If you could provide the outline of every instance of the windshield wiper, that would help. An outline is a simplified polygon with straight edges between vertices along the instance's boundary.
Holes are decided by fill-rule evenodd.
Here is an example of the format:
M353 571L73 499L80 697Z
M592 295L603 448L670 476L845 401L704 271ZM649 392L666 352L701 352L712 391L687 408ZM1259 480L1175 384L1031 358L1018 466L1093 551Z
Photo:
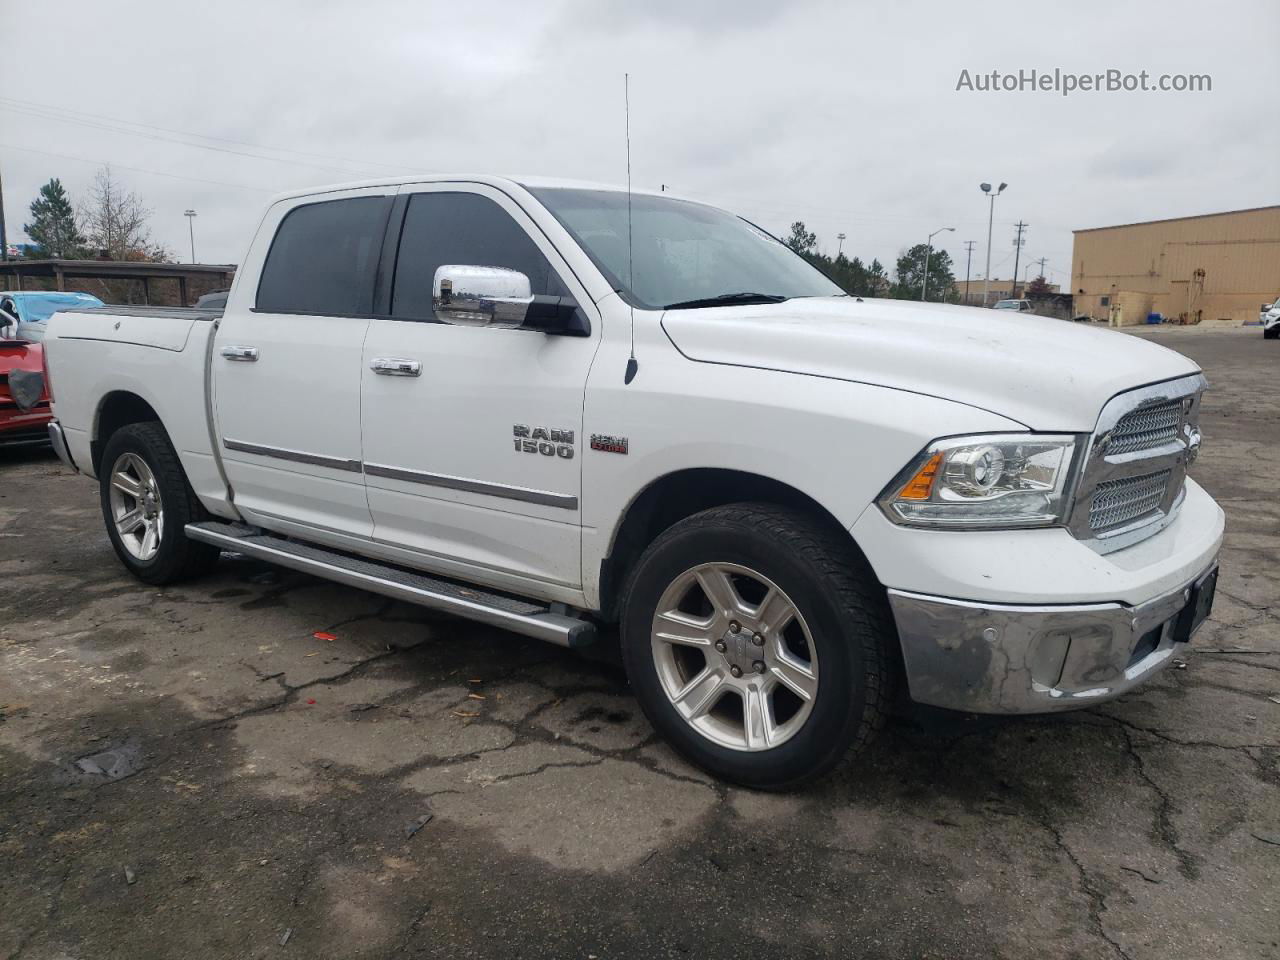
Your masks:
M740 304L767 303L780 303L790 298L782 295L751 292L734 292L711 297L694 299L667 304L663 309L685 309Z

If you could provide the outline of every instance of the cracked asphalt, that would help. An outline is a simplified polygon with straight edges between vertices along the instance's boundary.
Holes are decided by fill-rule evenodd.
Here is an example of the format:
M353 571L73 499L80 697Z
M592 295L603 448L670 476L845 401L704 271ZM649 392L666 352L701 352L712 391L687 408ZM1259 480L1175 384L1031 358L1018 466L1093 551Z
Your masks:
M583 656L228 555L212 577L176 588L152 589L125 576L103 534L94 485L62 468L47 452L0 451L0 958L42 959L115 957L829 957L1280 958L1280 435L1276 382L1280 349L1253 331L1168 330L1147 334L1199 361L1212 381L1204 413L1205 450L1194 471L1229 514L1217 608L1185 660L1137 693L1085 713L995 720L909 708L862 762L798 795L767 795L719 785L679 760L652 734L609 655Z

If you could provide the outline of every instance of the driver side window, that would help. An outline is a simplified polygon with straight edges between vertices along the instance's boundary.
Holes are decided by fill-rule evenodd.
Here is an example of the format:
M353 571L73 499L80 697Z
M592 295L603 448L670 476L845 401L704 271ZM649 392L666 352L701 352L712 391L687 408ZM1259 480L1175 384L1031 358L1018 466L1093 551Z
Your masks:
M396 258L391 313L396 319L435 320L432 298L434 276L438 267L447 264L499 267L518 271L528 276L532 295L566 296L570 293L526 231L494 201L478 194L455 192L426 192L412 195L407 207Z

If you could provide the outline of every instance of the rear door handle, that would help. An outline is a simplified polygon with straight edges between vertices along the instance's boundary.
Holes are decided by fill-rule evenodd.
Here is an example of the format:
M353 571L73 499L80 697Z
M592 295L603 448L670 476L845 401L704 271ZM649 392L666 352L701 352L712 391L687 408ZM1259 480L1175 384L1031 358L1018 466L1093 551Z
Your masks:
M256 362L259 357L259 353L258 348L250 346L227 345L221 348L220 353L223 358L233 361L248 362Z
M375 374L385 376L412 377L419 377L421 373L421 363L416 360L400 358L375 358L370 363L370 367Z

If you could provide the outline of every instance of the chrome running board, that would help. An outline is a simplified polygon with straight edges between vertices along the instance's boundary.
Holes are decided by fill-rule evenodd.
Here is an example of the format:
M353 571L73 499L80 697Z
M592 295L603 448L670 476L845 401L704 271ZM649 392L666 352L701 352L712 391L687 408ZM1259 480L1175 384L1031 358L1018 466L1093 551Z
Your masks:
M188 538L315 576L507 630L564 647L581 647L595 641L595 626L588 621L553 612L544 605L357 557L273 535L242 524L213 521L189 524L184 528Z

